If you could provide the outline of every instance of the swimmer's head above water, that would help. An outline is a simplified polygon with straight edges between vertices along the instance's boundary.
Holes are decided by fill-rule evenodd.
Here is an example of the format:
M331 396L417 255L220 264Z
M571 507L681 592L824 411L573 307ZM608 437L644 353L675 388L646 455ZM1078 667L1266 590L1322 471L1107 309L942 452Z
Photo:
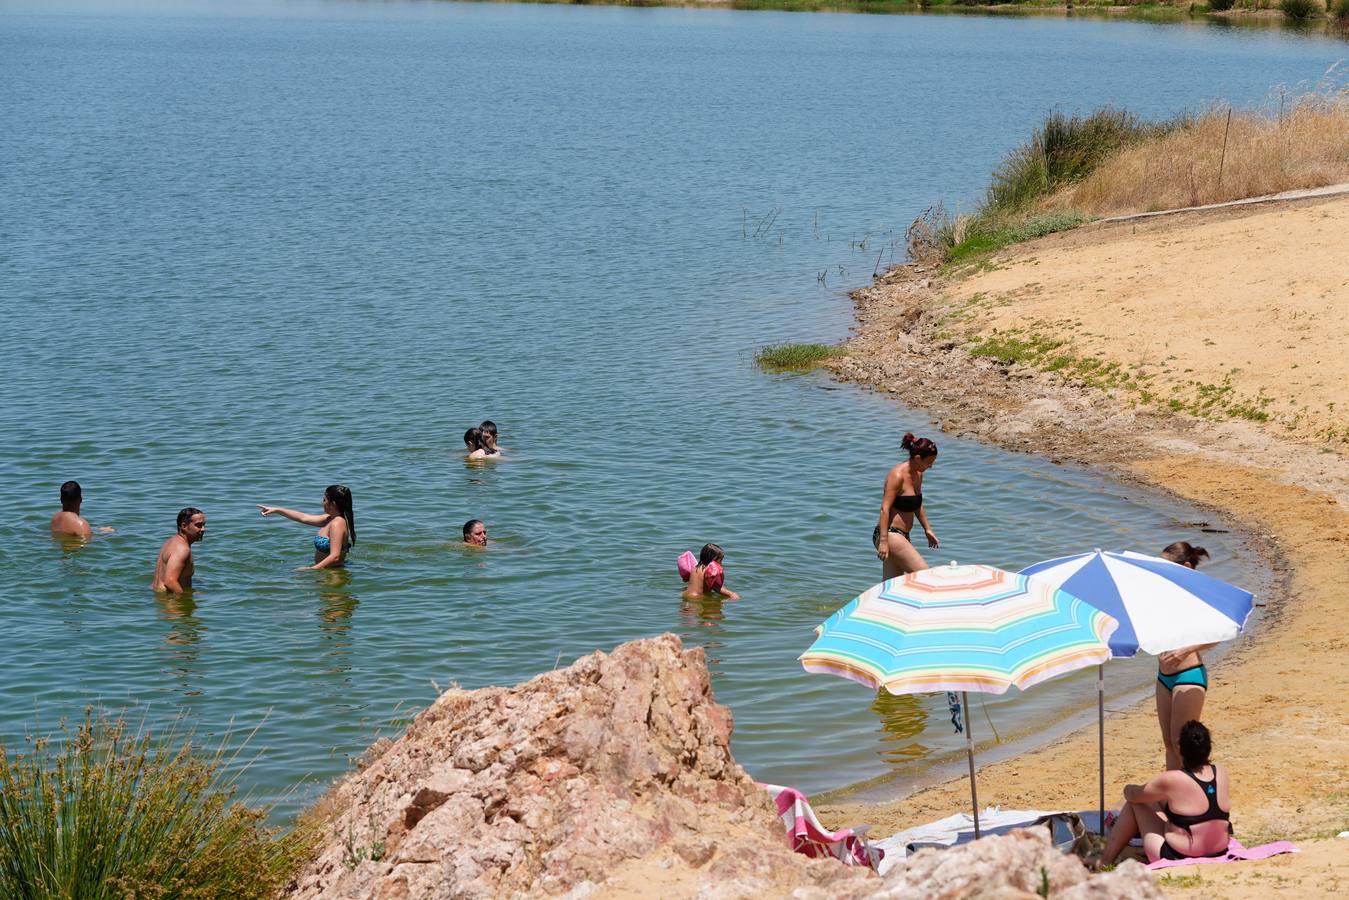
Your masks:
M325 514L340 516L347 521L347 542L353 546L356 542L356 531L354 523L354 510L352 494L347 486L339 484L334 484L326 487L323 498Z
M476 546L486 546L488 542L488 535L485 525L481 520L471 519L463 525L463 543Z
M203 539L206 525L204 513L199 509L192 507L186 507L179 511L176 520L178 533L190 544L196 543Z
M60 503L63 511L78 513L82 502L82 489L78 482L71 480L63 483L60 488Z

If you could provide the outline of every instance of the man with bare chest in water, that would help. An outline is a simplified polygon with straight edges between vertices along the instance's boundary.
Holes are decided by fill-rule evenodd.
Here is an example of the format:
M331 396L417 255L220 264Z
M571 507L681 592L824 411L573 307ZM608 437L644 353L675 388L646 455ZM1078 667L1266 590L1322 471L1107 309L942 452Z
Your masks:
M179 594L191 589L192 577L195 571L192 555L191 545L203 539L205 528L205 516L201 510L188 506L179 512L177 518L178 532L165 542L158 555L152 587L155 591Z

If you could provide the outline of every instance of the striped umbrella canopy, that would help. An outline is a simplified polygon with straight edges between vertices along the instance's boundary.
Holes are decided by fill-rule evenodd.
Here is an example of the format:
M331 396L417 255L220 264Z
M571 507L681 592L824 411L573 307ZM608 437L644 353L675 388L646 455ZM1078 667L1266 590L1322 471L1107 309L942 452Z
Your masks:
M1183 647L1227 641L1240 634L1254 606L1252 593L1190 568L1164 559L1131 552L1097 551L1047 560L1021 570L1021 574L1069 592L1112 616L1120 623L1109 642L1114 658L1134 657L1140 650L1153 655Z
M972 691L1000 694L1012 686L1024 689L1062 673L1103 662L1111 656L1107 641L1117 625L1113 618L1065 591L992 566L951 564L904 575L874 586L834 613L817 630L817 639L799 659L808 672L834 674L897 694L948 691Z

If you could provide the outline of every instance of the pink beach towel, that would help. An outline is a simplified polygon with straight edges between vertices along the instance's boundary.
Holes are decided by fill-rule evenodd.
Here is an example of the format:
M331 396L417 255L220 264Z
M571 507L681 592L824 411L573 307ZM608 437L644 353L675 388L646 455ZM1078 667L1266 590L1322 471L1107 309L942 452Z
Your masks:
M1231 838L1225 856L1213 857L1197 857L1178 860L1161 859L1148 865L1148 868L1153 870L1187 865L1224 863L1245 860L1259 860L1285 853L1300 852L1299 848L1287 841L1274 842L1247 849L1237 839Z
M829 831L819 822L805 795L793 788L760 783L772 796L791 842L794 851L813 858L832 856L847 865L869 865L875 870L885 853L862 838L866 828Z

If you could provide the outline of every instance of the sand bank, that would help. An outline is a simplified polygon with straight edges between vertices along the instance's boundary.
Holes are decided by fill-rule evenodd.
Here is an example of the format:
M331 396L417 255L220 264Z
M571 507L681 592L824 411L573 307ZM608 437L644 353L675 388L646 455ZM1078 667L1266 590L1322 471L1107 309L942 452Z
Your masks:
M1216 758L1232 767L1234 823L1246 844L1289 837L1309 850L1282 860L1188 870L1167 891L1226 896L1333 893L1349 878L1349 841L1333 837L1349 823L1349 536L1349 444L1349 256L1339 244L1349 222L1349 198L1334 198L1222 210L1087 227L1010 249L962 272L940 273L904 266L854 294L859 325L836 375L890 392L933 416L945 430L1104 468L1116 475L1173 493L1246 529L1276 576L1261 631L1216 664L1205 719L1215 732ZM1096 732L1092 726L1035 751L979 770L980 801L1009 807L1083 809L1096 805ZM1123 783L1143 780L1162 766L1161 742L1150 702L1107 717L1107 797L1116 798ZM968 805L968 784L960 778L881 806L837 803L822 808L830 825L872 823L874 836L947 815Z

